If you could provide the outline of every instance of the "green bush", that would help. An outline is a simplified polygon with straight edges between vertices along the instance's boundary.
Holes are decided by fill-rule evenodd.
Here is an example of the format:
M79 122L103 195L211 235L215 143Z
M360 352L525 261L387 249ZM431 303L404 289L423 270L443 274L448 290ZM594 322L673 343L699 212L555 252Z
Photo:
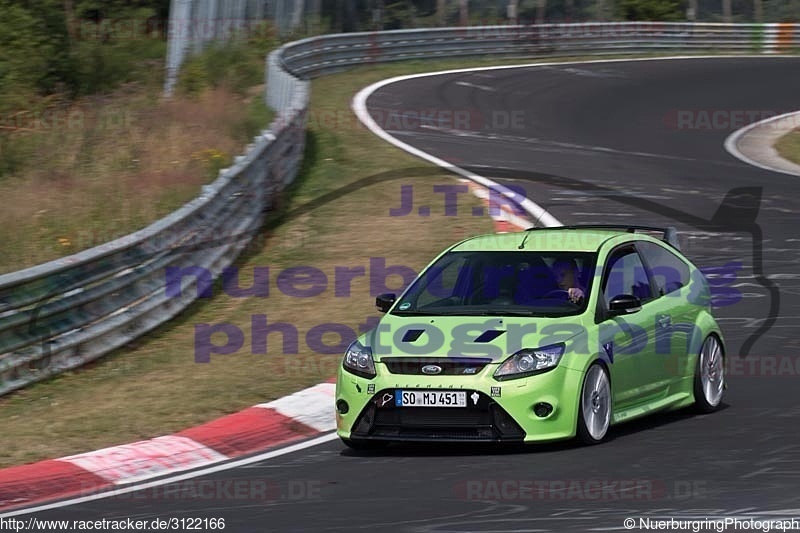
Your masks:
M6 176L15 174L24 164L29 156L29 143L25 137L12 135L6 132L0 132L0 179Z
M152 81L156 75L161 80L167 42L158 35L147 34L147 28L144 22L155 15L155 10L150 8L121 10L113 19L102 19L96 22L89 20L82 20L76 30L76 37L71 44L69 58L72 76L68 81L75 95L94 94L109 91L123 84L135 81ZM152 68L156 64L160 68Z
M54 40L46 34L46 27L24 8L6 1L0 0L0 99L1 111L11 109L18 104L20 94L39 93L47 83L47 78L51 67L49 58L55 55Z
M263 83L265 57L268 51L276 47L278 42L268 29L261 29L251 32L256 34L246 39L240 37L224 43L213 43L199 54L189 58L182 66L177 83L178 88L183 94L194 95L208 87L226 87L239 94L244 94L248 88Z
M148 34L147 21L163 13L165 0L144 0L133 3L125 0L80 0L70 3L59 0L0 0L0 111L30 109L37 97L60 93L72 97L109 91L126 82L148 80L163 75L163 68L153 68L155 64L163 65L166 49L166 41L161 34ZM74 4L68 13L66 6Z
M680 21L685 20L686 2L682 0L618 0L615 6L615 10L619 18L630 21Z
M148 34L147 22L164 13L169 0L75 0L71 2L60 0L0 0L0 177L15 173L30 154L32 146L36 144L37 132L28 131L26 117L32 120L42 111L68 107L70 99L80 96L109 92L128 82L162 85L166 42L160 33Z
M183 94L190 96L196 96L209 86L209 77L203 59L195 57L185 61L181 68L177 84L178 90Z
M255 98L249 103L246 117L244 122L236 125L234 131L231 132L233 137L242 142L250 142L254 136L258 135L269 124L273 117L272 112L265 103L261 96Z

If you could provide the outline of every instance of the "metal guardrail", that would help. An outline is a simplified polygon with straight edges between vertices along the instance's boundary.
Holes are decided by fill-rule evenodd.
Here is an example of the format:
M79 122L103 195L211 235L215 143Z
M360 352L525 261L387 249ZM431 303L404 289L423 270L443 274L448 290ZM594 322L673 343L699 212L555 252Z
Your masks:
M723 53L786 53L794 50L800 37L797 25L789 24L588 23L526 26L473 27L344 34L315 37L291 43L270 54L266 60L267 89L264 98L278 114L270 128L263 131L229 169L223 170L217 180L203 188L202 194L178 210L146 228L115 241L58 260L0 276L0 395L86 363L124 344L172 318L195 299L197 279L183 278L181 296L175 297L166 294L165 271L167 267L203 267L217 276L230 265L259 229L264 215L279 192L294 179L302 157L310 78L358 65L409 59L480 56L520 57L566 55L718 52Z
M294 180L304 148L305 109L300 106L282 115L249 146L245 155L237 157L234 166L222 171L216 181L203 187L201 194L178 210L144 229L109 243L60 259L0 277L0 394L4 394L36 381L78 367L134 339L173 317L195 299L197 279L183 278L180 296L167 295L164 270L168 267L203 267L217 277L231 263L259 230L265 212L282 189ZM294 96L301 101L308 83L301 82L295 86Z
M282 60L287 70L300 77L313 77L357 65L402 60L478 56L495 56L526 57L544 55L582 55L639 54L675 52L686 53L787 53L795 50L800 36L800 26L793 24L732 24L698 23L621 22L608 23L549 24L522 26L494 26L341 34L310 38L283 47Z

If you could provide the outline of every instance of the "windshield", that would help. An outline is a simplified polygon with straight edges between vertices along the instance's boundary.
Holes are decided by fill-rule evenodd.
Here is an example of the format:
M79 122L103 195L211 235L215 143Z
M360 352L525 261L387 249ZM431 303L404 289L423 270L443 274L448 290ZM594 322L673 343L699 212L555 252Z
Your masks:
M596 253L509 251L480 251L476 252L450 252L441 257L417 278L393 309L392 314L401 316L418 315L456 315L539 316L554 317L578 314L585 310L593 277Z

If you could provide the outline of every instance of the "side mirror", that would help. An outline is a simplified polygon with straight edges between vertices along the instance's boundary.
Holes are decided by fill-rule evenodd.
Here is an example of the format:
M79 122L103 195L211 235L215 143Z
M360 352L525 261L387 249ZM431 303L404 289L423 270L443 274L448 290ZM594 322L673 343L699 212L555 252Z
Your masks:
M609 303L609 313L611 316L615 316L635 313L641 310L641 300L636 296L625 294L620 294L611 299Z
M384 293L377 296L376 300L376 304L377 308L380 312L386 313L391 307L394 303L396 299L396 295L393 293Z

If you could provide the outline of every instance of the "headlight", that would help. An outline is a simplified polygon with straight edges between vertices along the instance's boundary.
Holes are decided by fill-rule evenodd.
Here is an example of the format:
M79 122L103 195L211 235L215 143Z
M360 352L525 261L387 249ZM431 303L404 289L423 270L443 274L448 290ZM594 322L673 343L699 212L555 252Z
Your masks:
M565 346L563 343L548 346L537 349L524 349L517 352L502 363L494 373L495 379L502 381L502 380L515 379L539 373L555 368L558 364L565 350Z
M372 354L371 348L363 346L357 339L348 347L343 360L343 365L346 370L356 375L367 378L371 378L375 376L376 372Z

